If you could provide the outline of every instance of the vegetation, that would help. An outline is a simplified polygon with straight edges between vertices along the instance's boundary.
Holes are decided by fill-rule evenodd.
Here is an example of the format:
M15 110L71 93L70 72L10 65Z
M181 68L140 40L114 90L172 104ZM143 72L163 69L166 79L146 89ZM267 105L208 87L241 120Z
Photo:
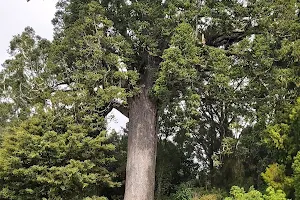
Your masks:
M255 188L250 188L248 192L245 192L243 188L240 188L236 186L233 186L230 192L230 193L232 197L228 197L224 199L227 200L242 200L246 199L267 200L286 200L285 195L281 190L276 191L271 187L267 188L266 193L268 194L264 194L264 195L260 192L254 189Z
M4 133L2 144L0 159L0 181L2 184L0 193L1 199L74 199L82 199L86 197L100 194L105 188L118 186L119 183L112 181L116 174L108 169L108 165L116 160L108 154L115 149L114 145L107 143L104 131L95 137L89 136L89 128L78 124L74 124L73 119L64 120L58 119L50 112L33 117L29 120L22 122L19 126Z
M295 0L258 1L222 0L150 0L129 1L87 0L59 0L53 21L55 38L51 42L36 35L33 29L28 26L23 32L13 37L9 49L12 58L5 61L0 76L0 199L7 200L39 199L46 200L120 199L131 200L177 200L262 199L271 200L300 199L300 117L299 70L300 42L299 2ZM115 132L108 133L106 116L115 108L130 119L123 135Z

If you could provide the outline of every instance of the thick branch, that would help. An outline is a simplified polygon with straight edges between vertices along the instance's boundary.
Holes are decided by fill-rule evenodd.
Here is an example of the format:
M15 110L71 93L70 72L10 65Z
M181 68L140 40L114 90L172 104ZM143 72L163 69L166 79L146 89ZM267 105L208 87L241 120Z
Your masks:
M125 116L128 118L129 118L129 109L126 107L122 105L120 105L114 108L116 109L120 112Z
M259 34L259 27L253 27L245 26L247 27L243 30L238 30L230 32L220 34L211 36L206 38L206 45L217 47L224 46L226 50L229 46L242 40L246 37L251 35L252 34Z
M124 116L129 117L129 109L123 105L115 101L112 101L106 105L105 109L100 112L97 112L103 116L107 116L114 108L123 114Z

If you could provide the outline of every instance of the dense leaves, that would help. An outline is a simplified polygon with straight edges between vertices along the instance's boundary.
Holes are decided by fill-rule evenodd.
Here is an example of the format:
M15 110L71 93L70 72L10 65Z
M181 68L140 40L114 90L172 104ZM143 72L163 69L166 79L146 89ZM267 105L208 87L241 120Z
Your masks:
M286 200L285 194L280 190L275 190L271 187L267 188L266 190L266 194L262 194L262 193L258 191L253 188L250 188L248 192L245 192L244 188L240 188L236 186L232 187L230 192L231 196L224 199L227 200Z
M215 187L228 190L232 187L229 199L280 199L291 198L300 198L299 177L299 124L300 116L299 85L299 2L292 0L256 1L222 0L194 0L190 1L176 0L130 1L60 0L57 4L57 11L53 20L55 30L53 42L38 37L32 28L26 28L24 32L14 37L9 50L12 58L3 63L3 69L0 73L0 140L1 144L0 167L0 177L1 199L95 199L104 197L122 199L125 175L126 137L115 133L108 137L105 117L114 107L127 116L131 100L139 97L145 88L150 99L158 110L157 121L158 148L156 178L156 198L161 199L168 197L175 199L208 198L219 199L220 195L204 193L195 197L193 188L206 188L209 192ZM243 188L250 188L247 193Z
M94 137L89 136L90 128L75 123L73 118L60 119L53 116L51 112L36 115L21 123L18 127L9 129L4 135L1 147L0 167L1 199L82 199L88 196L99 195L103 189L116 186L119 184L113 181L114 173L108 170L108 166L115 161L114 157L110 157L108 153L115 149L114 145L107 143L107 139L105 136L105 131L101 132L98 136Z

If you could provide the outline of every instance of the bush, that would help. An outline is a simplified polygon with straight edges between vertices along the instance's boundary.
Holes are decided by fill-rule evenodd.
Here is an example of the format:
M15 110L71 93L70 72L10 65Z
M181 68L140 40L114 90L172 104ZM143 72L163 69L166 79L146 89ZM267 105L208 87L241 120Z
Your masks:
M191 200L193 196L193 194L192 190L188 185L184 184L180 185L176 193L174 194L173 199L176 200Z
M300 199L300 152L298 152L294 159L293 167L294 173L294 181L295 195L296 199Z
M276 190L282 190L287 194L288 194L292 191L292 187L293 181L291 177L285 175L285 167L284 165L280 165L276 163L275 163L268 166L265 173L262 173L262 176L267 185L275 189Z
M219 189L214 189L216 188L211 189L199 188L194 188L193 191L193 200L222 200L225 195L226 197L226 193L223 190Z
M114 173L110 172L108 168L115 159L109 155L115 148L112 144L108 143L104 131L95 137L89 136L89 130L86 126L74 123L71 119L56 119L50 112L35 116L9 131L4 135L0 150L0 199L7 199L14 200L20 199L24 200L43 199L51 199L59 200L64 199L81 200L88 196L96 195L101 196L101 191L109 187L113 187L119 184L113 181ZM98 199L104 200L100 196L86 199Z
M158 200L222 200L225 195L225 192L219 189L212 189L208 190L204 188L195 187L191 187L193 186L186 183L185 184L181 184L178 188L175 194L174 194L169 197L165 197Z
M209 195L205 195L201 196L199 200L218 200L219 198L217 194L207 194Z
M256 190L252 187L251 186L249 190L247 193L244 189L237 186L233 186L231 189L230 193L230 197L226 197L225 200L286 200L285 193L281 190L279 190L275 191L275 189L271 187L267 188L266 192L267 193L263 195L261 192Z

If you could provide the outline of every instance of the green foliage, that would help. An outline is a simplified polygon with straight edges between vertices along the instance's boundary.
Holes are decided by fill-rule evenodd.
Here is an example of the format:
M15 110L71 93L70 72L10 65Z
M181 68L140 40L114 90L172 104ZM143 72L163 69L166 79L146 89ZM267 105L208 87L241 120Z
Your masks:
M276 190L280 190L285 191L286 194L290 193L292 188L293 182L292 178L285 175L285 167L284 165L280 165L277 163L275 163L268 166L265 173L262 173L262 177L269 187L270 186Z
M109 152L113 151L115 147L111 144L107 143L107 139L105 135L105 131L101 132L98 136L94 137L89 136L89 128L83 125L76 124L72 118L61 119L55 118L51 112L46 112L35 116L23 122L18 126L9 130L4 136L0 151L0 178L1 188L0 193L1 199L75 199L83 199L83 197L101 194L102 190L106 188L118 186L119 184L113 180L115 174L109 171L108 166L116 159L108 156Z
M284 143L288 142L286 140L288 139L289 125L282 123L280 124L276 124L272 126L268 126L266 130L267 133L269 137L265 138L265 141L266 143L274 145L277 149L284 149Z
M284 192L281 190L275 190L274 188L270 187L269 186L266 190L266 193L268 194L264 195L264 198L267 200L286 200L286 196Z
M179 199L190 200L222 200L226 196L226 192L222 191L224 190L214 188L210 189L205 188L201 187L196 187L192 181L191 182L185 183L183 183L176 188L177 189L175 193L172 194L168 197L159 198L159 199L166 200L175 200Z
M40 103L44 103L44 100L50 96L50 90L54 83L50 81L53 75L48 74L50 70L47 66L48 58L50 54L51 42L36 35L34 30L30 27L26 27L23 33L14 36L10 43L10 47L9 52L12 58L4 62L3 67L4 68L0 73L1 80L0 87L0 92L1 104L0 109L4 112L0 115L2 123L16 119L16 118L24 120L29 115L34 104Z
M187 185L185 184L183 184L179 186L176 192L173 196L173 199L176 200L191 200L193 196L192 188L191 188Z
M4 69L0 74L0 129L2 145L1 168L2 178L0 184L2 188L1 196L12 196L24 193L26 198L30 198L40 190L43 195L49 190L51 194L64 193L74 186L73 199L94 195L102 197L100 183L93 182L88 170L94 170L93 165L103 167L104 175L100 180L109 183L116 173L118 181L124 183L125 141L117 137L105 140L105 117L112 108L122 107L127 108L131 98L139 95L140 88L148 84L153 93L152 97L158 109L159 136L173 141L162 146L158 156L157 185L158 196L167 195L187 179L198 179L200 187L228 187L238 185L248 188L250 184L262 188L262 177L270 187L264 195L252 188L246 193L243 188L233 187L231 199L285 199L279 189L284 190L289 197L293 197L293 184L299 199L298 175L298 153L300 149L300 100L296 101L299 94L299 68L300 42L299 3L295 0L256 1L222 0L217 1L149 0L130 1L90 0L59 0L57 6L57 12L54 19L55 35L53 43L36 35L32 28L26 28L24 32L14 37L9 48L12 58L3 64ZM57 120L42 120L50 122L43 125L34 125L37 117L31 118L38 108L49 110ZM96 147L98 139L102 143L115 143L118 153L112 152L108 144L107 149L89 150ZM181 188L176 192L178 198L185 199L190 198L190 189ZM70 175L72 170L78 171L82 179L63 179L65 171ZM7 175L18 176L5 185ZM43 183L33 180L41 173ZM64 147L74 141L71 152ZM112 164L110 159L115 155L119 162ZM212 192L204 198L216 198ZM110 160L108 164L96 159ZM98 189L87 189L96 184ZM151 73L151 80L144 78ZM25 159L23 163L18 163L20 158ZM57 174L57 178L51 177L52 173ZM30 124L27 130L24 124ZM24 125L17 125L22 120ZM21 155L13 153L21 151ZM191 161L196 161L197 167ZM7 128L16 124L14 128Z
M230 193L231 197L226 197L225 200L286 200L286 198L284 192L280 190L273 190L275 189L271 187L267 188L266 192L267 193L263 195L262 193L256 190L252 187L251 186L249 190L247 193L244 189L237 186L233 186L230 191Z
M267 128L264 137L264 142L266 142L271 150L275 152L275 158L282 163L281 165L277 164L270 165L267 169L262 175L267 184L277 189L281 189L285 191L287 195L292 196L293 188L295 189L295 196L300 196L297 187L298 183L297 179L298 175L297 168L298 156L295 156L299 150L299 132L299 104L299 97L294 105L288 109L285 116L280 119L277 119L278 123L273 124ZM291 166L292 166L294 174L292 176L294 177L287 176L287 171L292 171Z
M184 183L194 177L193 170L195 166L191 160L189 160L187 156L185 156L183 151L177 146L172 142L165 139L160 139L158 142L158 151L157 155L156 174L156 196L159 200L163 196L169 195L169 194L174 192L177 187L182 183Z
M203 195L202 198L201 196L199 200L218 200L219 199L217 195L215 194L209 194L207 195Z
M296 156L295 155L293 164L292 168L293 166L294 178L293 176L294 180L295 196L296 199L299 199L300 197L300 153L298 152Z
M196 44L196 38L193 29L190 25L186 23L182 23L176 28L170 42L170 48L165 50L162 57L164 61L160 64L161 68L160 72L153 89L156 96L163 102L167 102L171 99L165 99L172 97L177 97L181 95L189 95L181 88L185 88L191 85L197 81L197 72L195 66L200 64L200 56L201 50Z
M207 190L209 189L201 188L193 188L193 200L222 200L226 196L226 192L222 191L224 190L214 188Z

